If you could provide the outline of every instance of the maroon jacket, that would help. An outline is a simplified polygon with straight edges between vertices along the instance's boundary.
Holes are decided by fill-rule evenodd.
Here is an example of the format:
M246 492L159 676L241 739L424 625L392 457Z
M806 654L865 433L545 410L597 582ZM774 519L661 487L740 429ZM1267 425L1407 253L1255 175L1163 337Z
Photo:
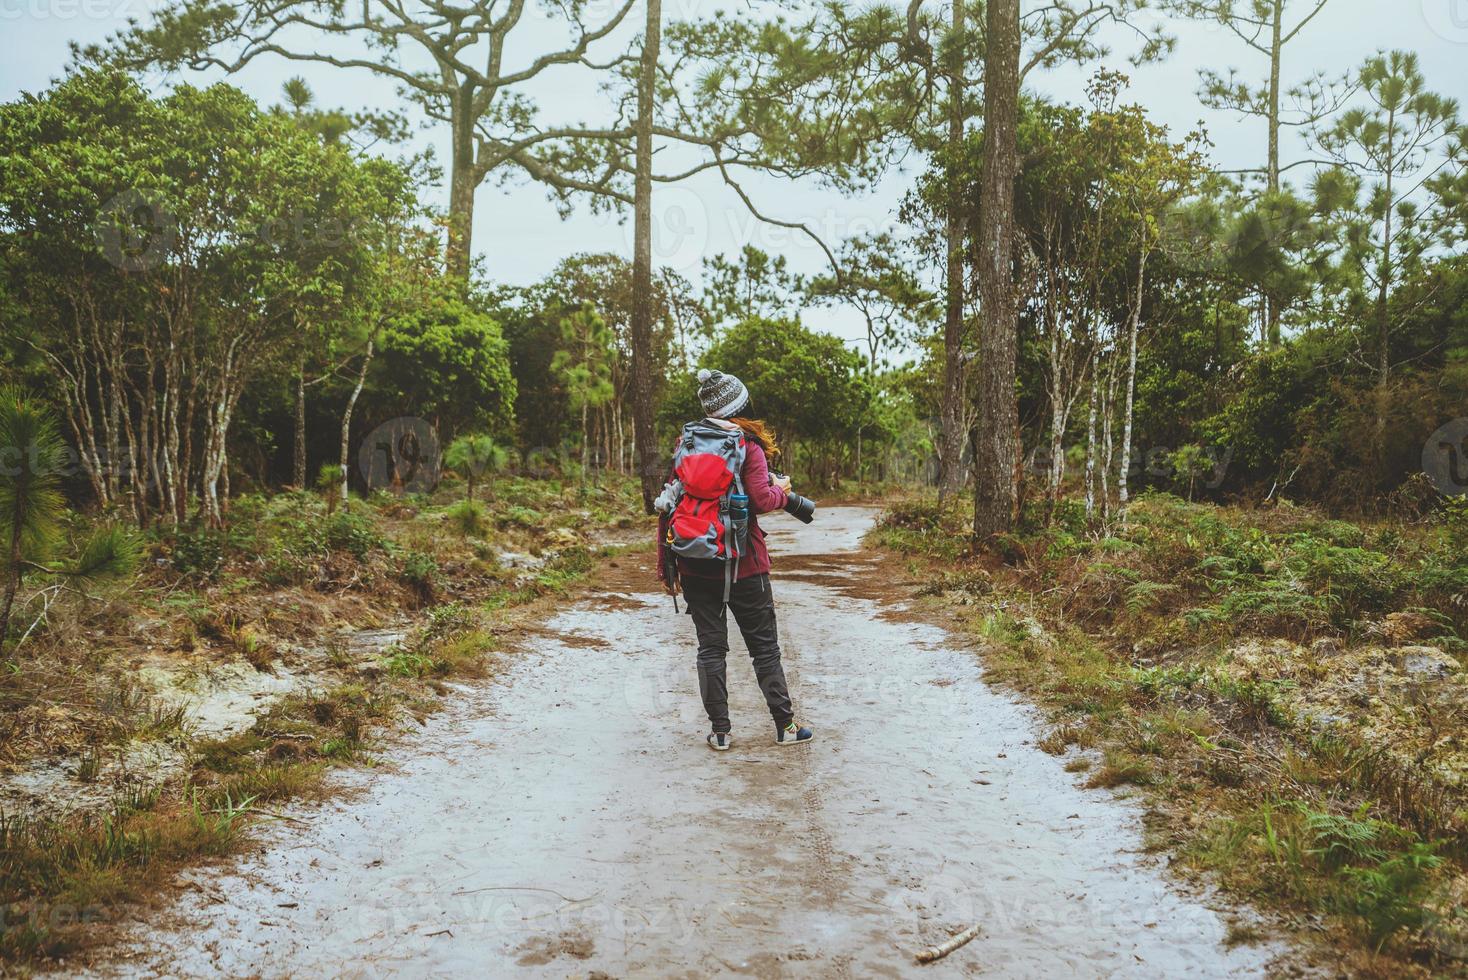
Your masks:
M787 502L787 493L772 484L765 452L761 446L752 440L746 440L746 453L741 475L744 489L750 500L751 517L749 522L748 553L739 559L736 581L767 573L771 570L771 562L765 542L765 532L760 528L755 515L782 510ZM723 570L698 566L702 563L678 559L679 574L701 578L723 578ZM666 566L666 517L658 523L658 567L661 575ZM719 420L709 420L724 426L733 425Z

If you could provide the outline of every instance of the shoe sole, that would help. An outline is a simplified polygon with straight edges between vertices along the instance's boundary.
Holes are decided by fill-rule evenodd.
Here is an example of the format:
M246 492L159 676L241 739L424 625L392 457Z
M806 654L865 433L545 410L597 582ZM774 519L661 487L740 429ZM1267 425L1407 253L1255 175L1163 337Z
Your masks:
M808 744L814 741L814 734L809 738L799 740L783 741L776 739L775 745L782 747L788 747Z

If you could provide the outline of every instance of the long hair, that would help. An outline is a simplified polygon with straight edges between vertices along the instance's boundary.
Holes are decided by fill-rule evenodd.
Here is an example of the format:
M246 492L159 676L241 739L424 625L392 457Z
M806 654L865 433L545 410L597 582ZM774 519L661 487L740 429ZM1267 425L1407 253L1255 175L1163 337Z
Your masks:
M728 420L737 426L745 433L746 437L758 444L771 459L778 457L781 451L774 432L763 420L757 420L740 417L733 417Z

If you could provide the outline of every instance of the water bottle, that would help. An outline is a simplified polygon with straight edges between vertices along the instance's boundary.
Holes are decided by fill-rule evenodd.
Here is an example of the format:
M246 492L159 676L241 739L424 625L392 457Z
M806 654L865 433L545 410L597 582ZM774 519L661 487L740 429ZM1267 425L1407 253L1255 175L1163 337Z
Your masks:
M730 494L729 499L729 516L730 524L733 529L737 550L740 554L744 553L749 517L749 497L744 494Z

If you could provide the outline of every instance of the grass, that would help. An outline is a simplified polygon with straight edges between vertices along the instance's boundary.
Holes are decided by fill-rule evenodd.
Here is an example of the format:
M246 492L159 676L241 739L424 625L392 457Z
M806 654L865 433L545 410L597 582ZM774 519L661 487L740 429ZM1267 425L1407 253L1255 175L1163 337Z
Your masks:
M497 482L497 501L466 508L459 488L447 486L433 497L380 495L329 509L323 497L307 492L237 497L225 531L162 527L151 532L146 570L131 587L93 602L57 603L48 622L28 643L26 660L0 672L0 760L9 764L58 753L75 759L78 783L101 783L129 745L141 740L168 743L184 754L184 774L102 807L59 817L0 816L0 975L73 953L106 933L94 927L120 904L155 893L182 867L234 850L268 808L329 793L328 773L336 766L370 764L380 735L437 711L448 677L487 677L494 669L499 637L518 616L534 615L536 601L568 595L609 551L567 546L578 534L640 526L640 493L634 480L609 477L590 488L512 476ZM277 699L248 729L212 739L190 731L184 706L157 696L130 671L134 657L208 668L213 663L245 663L260 671L309 670L335 679L317 690ZM376 628L407 614L416 622L398 646L369 661L335 639L345 621ZM548 557L533 575L498 567L499 549Z
M251 797L213 798L195 791L165 805L156 794L116 801L108 813L44 820L0 815L0 908L5 911L4 929L0 929L0 956L13 963L58 958L78 948L88 928L109 919L112 904L142 896L185 862L228 853L237 845L254 801Z
M1146 496L1132 505L1125 523L1093 528L1076 502L1062 501L1051 524L1034 510L1001 548L1002 565L967 554L962 505L941 509L931 500L906 501L890 508L869 540L904 556L928 603L980 640L988 676L1021 692L1046 709L1052 723L1038 747L1058 756L1077 748L1097 750L1067 758L1064 766L1092 787L1131 787L1148 796L1183 864L1215 875L1232 892L1286 912L1307 910L1333 924L1344 952L1354 948L1388 973L1443 967L1468 933L1468 915L1447 896L1450 882L1463 879L1468 851L1468 810L1452 776L1463 707L1387 678L1355 701L1319 700L1365 665L1392 663L1391 643L1412 641L1460 651L1468 617L1468 561L1455 530L1446 526L1356 525L1293 508L1248 512ZM1353 723L1321 729L1307 710L1322 706L1347 713ZM1372 644L1387 644L1387 654L1372 655Z

